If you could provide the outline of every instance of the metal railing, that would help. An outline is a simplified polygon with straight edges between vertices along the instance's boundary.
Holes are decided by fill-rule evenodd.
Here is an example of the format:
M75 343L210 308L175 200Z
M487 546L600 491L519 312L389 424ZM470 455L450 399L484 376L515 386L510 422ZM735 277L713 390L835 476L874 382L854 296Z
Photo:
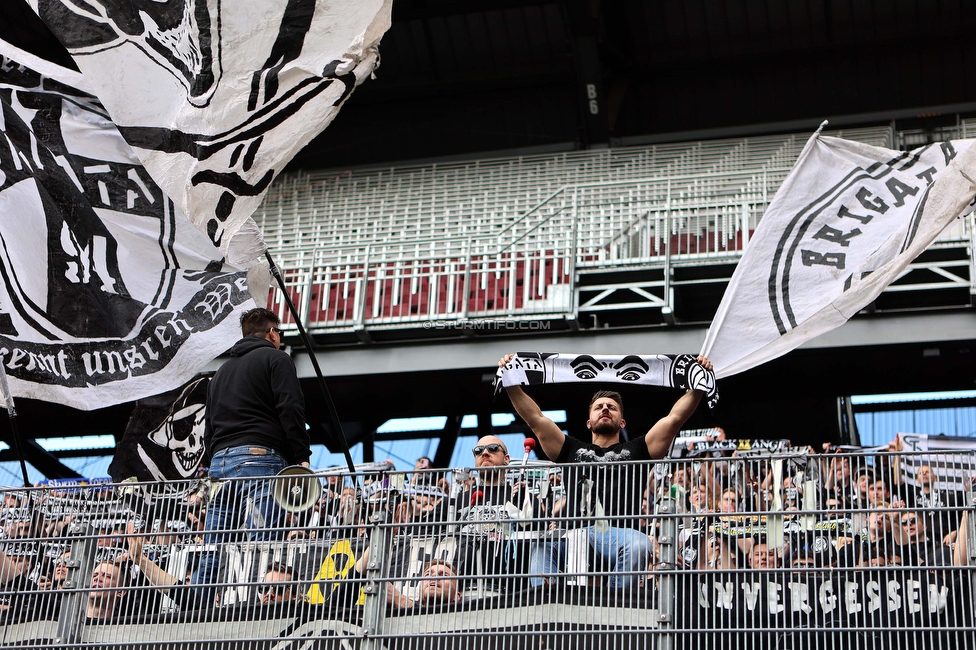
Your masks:
M775 443L749 446L725 442L693 445L692 456L654 463L513 464L509 468L398 473L376 464L352 475L336 469L311 478L249 479L264 490L244 507L252 526L203 533L207 505L234 486L200 481L147 485L55 486L5 491L2 517L6 537L0 544L0 645L40 647L329 648L704 648L961 647L976 634L973 512L974 452L816 454ZM216 560L216 573L202 570L207 557ZM268 515L262 526L254 525L256 511Z
M568 152L477 161L292 176L280 178L256 215L310 330L321 332L364 331L370 329L431 327L458 319L574 320L578 313L577 279L578 273L623 267L664 269L663 302L671 300L667 282L675 265L732 262L739 258L757 223L803 145L804 137L786 135L612 149L598 152ZM892 129L885 127L836 132L841 136L891 147ZM289 322L282 296L272 293L269 304Z
M758 223L789 170L782 170L674 177L567 186L559 189L492 238L450 239L360 247L335 247L287 252L278 258L291 296L311 331L333 331L409 327L434 327L445 321L488 319L527 320L575 318L580 308L577 282L579 273L629 268L662 269L662 305L669 306L672 270L678 265L735 263L741 256ZM963 258L918 262L910 266L889 291L962 288L976 294L973 254L975 231L972 215L949 227L932 247L954 247L968 251ZM277 289L268 300L286 324L292 320ZM913 272L924 281L910 280Z

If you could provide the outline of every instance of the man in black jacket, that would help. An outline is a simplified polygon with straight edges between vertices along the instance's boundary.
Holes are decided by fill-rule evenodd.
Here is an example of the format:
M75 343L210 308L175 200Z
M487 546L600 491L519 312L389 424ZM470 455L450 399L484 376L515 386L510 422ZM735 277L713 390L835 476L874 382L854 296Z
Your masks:
M286 466L296 464L307 466L311 454L304 416L304 400L294 364L289 356L280 350L281 332L277 315L268 309L258 308L247 312L241 317L242 339L231 348L231 357L217 371L208 388L205 436L206 453L210 458L210 479L223 480L212 491L206 521L205 544L224 544L243 540L242 528L247 530L246 538L255 542L283 537L282 512L271 497L272 481L244 479L273 476ZM208 551L202 554L193 584L213 584L218 573L218 552ZM212 603L214 593L210 591L204 593L204 602Z

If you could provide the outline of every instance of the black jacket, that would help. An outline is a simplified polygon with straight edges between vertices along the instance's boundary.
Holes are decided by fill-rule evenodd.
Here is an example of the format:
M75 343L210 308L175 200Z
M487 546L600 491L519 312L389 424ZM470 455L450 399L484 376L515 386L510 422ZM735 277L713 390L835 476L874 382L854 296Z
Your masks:
M208 387L205 438L207 459L222 449L238 446L261 446L276 449L291 465L307 461L310 456L309 437L305 427L304 400L294 363L288 355L278 349L268 340L252 336L241 339L231 348L231 358L219 368Z

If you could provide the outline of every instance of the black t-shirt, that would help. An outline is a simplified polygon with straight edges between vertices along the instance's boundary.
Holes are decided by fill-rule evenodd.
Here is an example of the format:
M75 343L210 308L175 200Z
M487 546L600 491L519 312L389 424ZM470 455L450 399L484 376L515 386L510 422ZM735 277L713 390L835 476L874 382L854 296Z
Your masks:
M608 521L609 526L638 529L644 492L647 486L649 465L629 462L651 460L644 437L639 437L624 443L618 443L606 448L567 437L556 463L580 463L578 467L565 468L563 480L569 502L564 511L568 516L590 518L597 517L601 508L605 516L613 518ZM583 520L578 525L590 525L593 520Z

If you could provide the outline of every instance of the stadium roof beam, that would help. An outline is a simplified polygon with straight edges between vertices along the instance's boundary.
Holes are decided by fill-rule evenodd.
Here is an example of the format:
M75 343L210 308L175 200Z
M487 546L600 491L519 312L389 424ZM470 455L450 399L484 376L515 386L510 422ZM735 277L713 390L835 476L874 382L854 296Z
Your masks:
M49 479L62 478L82 478L81 474L63 464L56 455L44 449L33 439L21 440L21 446L24 456L24 460L35 468ZM11 449L0 452L0 462L20 461L12 444Z
M463 415L449 415L444 427L440 434L440 441L437 447L432 463L434 467L446 467L450 465L457 439L461 430Z
M608 105L603 85L603 78L598 39L598 31L600 27L600 17L595 5L587 0L572 0L567 2L564 14L567 24L567 31L572 35L572 48L577 78L575 86L579 105L579 116L581 139L585 147L606 146L609 141Z

